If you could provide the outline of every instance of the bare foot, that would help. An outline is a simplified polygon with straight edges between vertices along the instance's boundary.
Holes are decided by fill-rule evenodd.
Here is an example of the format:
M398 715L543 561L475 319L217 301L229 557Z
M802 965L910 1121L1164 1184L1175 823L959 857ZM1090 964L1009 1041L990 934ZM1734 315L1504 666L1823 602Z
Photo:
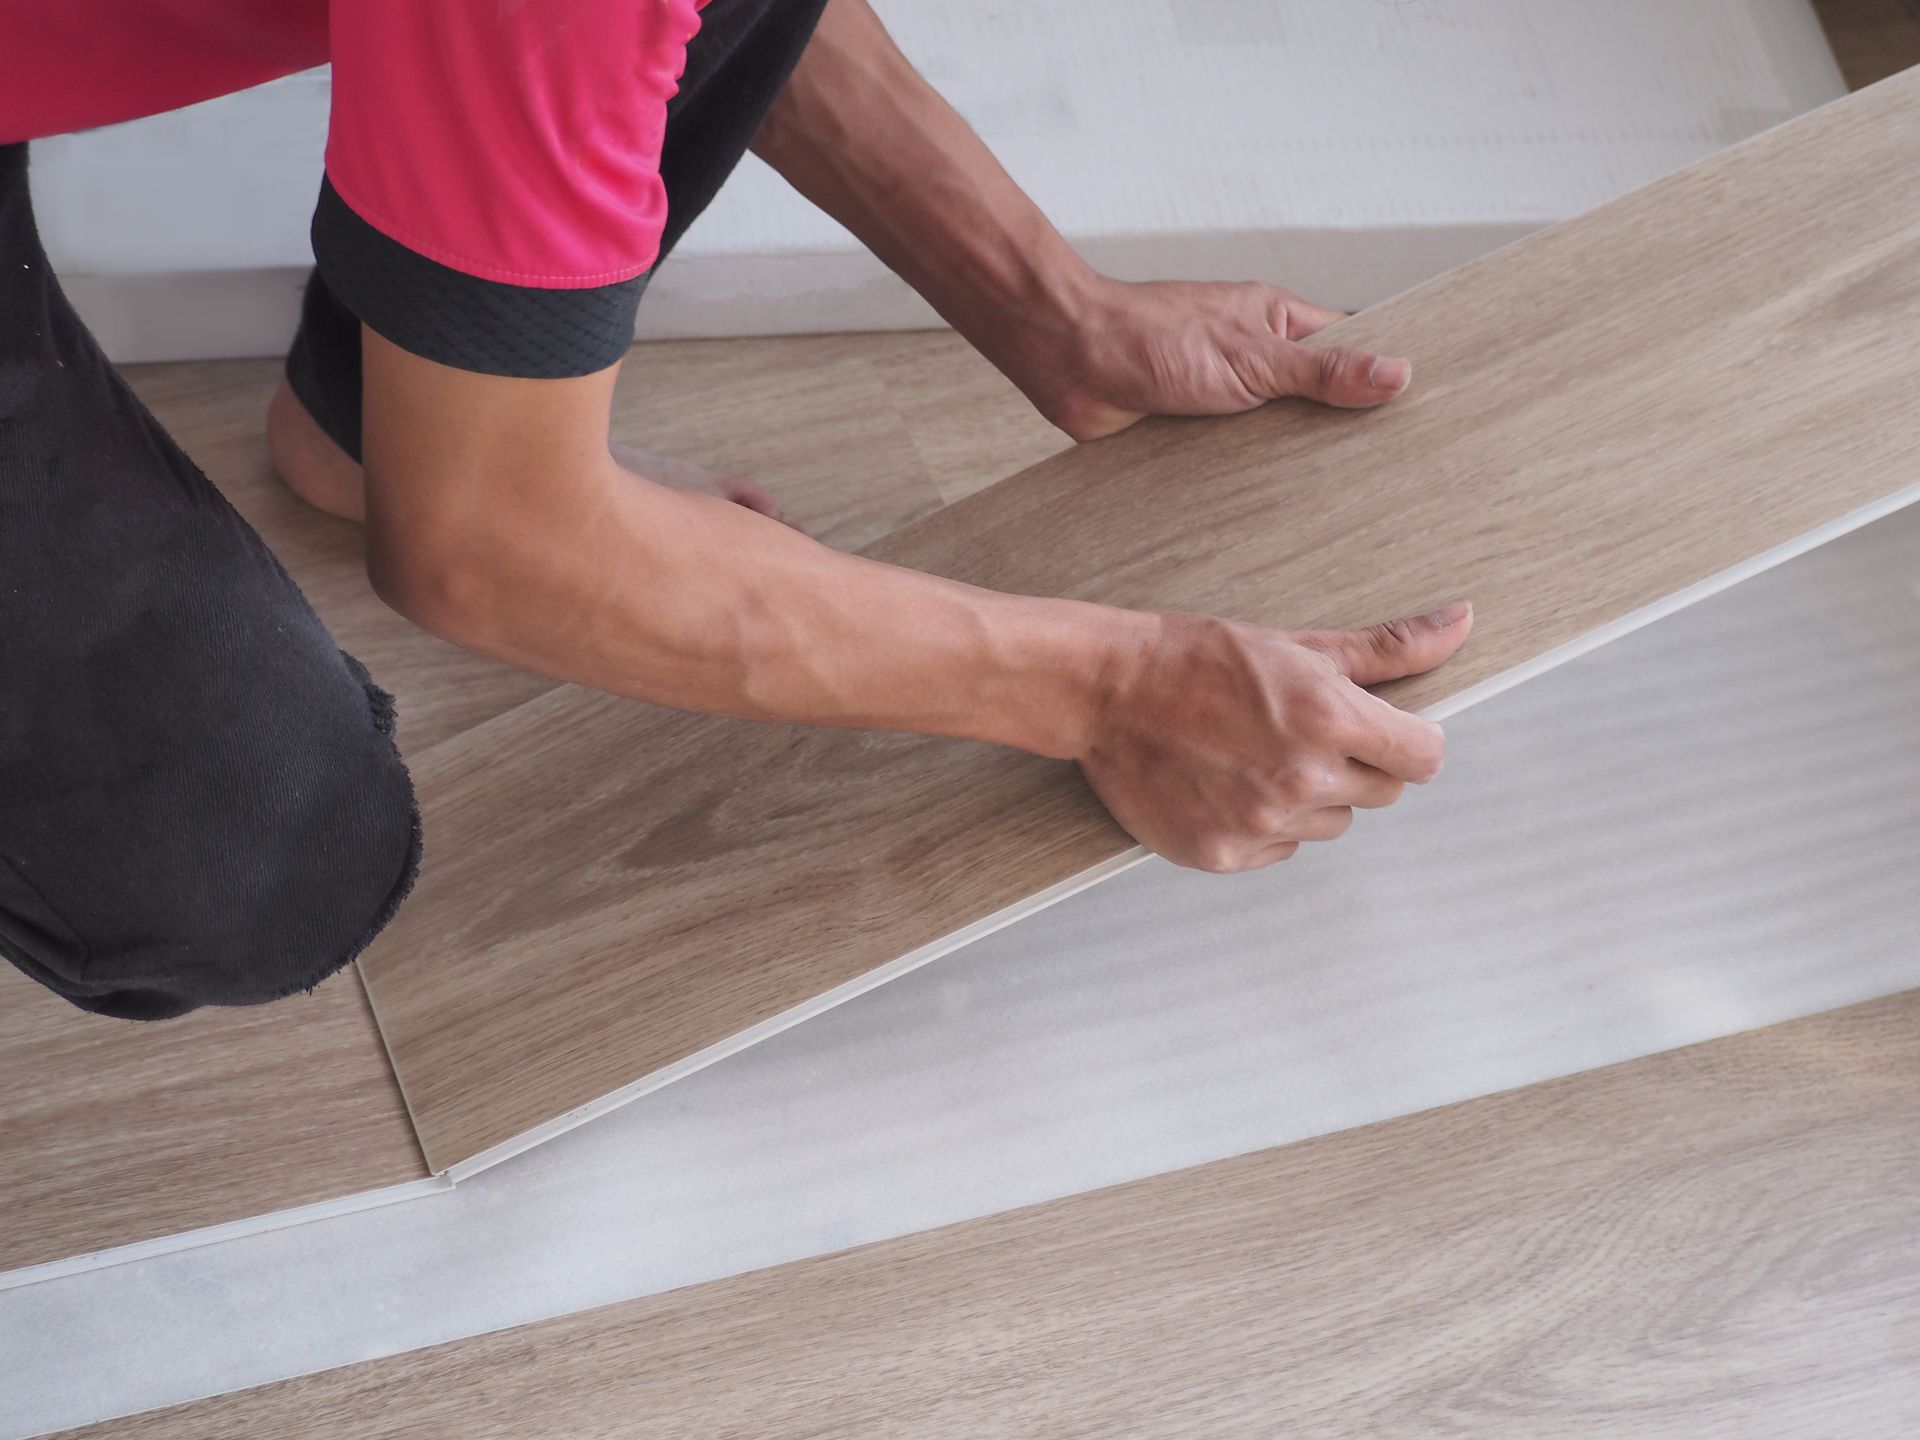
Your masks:
M266 427L270 460L282 480L297 496L321 511L347 520L364 521L364 481L362 468L323 431L283 378L269 404ZM776 519L782 518L777 500L762 486L748 477L715 473L692 463L653 454L614 442L609 446L616 461L630 471L671 487L711 494Z
M323 431L283 378L269 404L266 427L269 455L273 467L287 487L307 503L333 516L356 521L364 521L364 481L361 467Z

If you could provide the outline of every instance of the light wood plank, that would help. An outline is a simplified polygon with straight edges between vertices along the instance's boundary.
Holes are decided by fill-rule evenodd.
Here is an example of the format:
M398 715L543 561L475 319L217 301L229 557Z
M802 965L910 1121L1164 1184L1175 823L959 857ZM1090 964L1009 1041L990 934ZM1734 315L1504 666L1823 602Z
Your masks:
M305 994L263 1007L200 1011L174 1021L138 1024L87 1015L0 963L0 1271L23 1268L426 1178L427 1171L356 973L350 970Z
M286 1436L652 1437L1112 1437L1515 1438L1602 1434L1613 1440L1906 1440L1920 1423L1920 1103L1920 995L1909 994L1442 1109L858 1249L71 1432L98 1440Z
M84 1015L0 965L0 1141L0 1272L421 1179L427 1172L356 973L272 1006L141 1026ZM931 388L980 364L955 336L944 334L654 344L635 348L623 369L614 425L625 441L766 478L801 522L829 543L860 544L940 504L888 376L904 357ZM281 368L277 360L131 366L128 376L148 404L269 543L341 641L398 696L402 743L411 755L554 688L553 683L470 656L420 631L381 605L365 582L360 529L308 509L274 480L266 459L262 417ZM1003 423L1025 403L1009 390L992 416L978 403L958 411L980 423Z
M913 344L897 348L875 362L884 365L889 397L901 415L930 479L945 502L952 503L1071 446L1068 438L1033 410L1014 385L949 331L913 336Z
M1910 75L1850 98L1340 324L1335 338L1414 355L1415 389L1386 410L1356 414L1285 403L1224 421L1159 421L1058 456L885 539L868 553L1000 588L1297 625L1356 624L1471 594L1480 613L1473 643L1448 667L1388 692L1408 708L1427 707L1915 482L1920 410L1903 398L1920 378L1920 203L1907 203L1920 170L1920 83ZM576 691L544 697L432 751L420 769L433 861L419 891L363 967L432 1165L444 1170L652 1075L1121 853L1128 845L1070 767L976 744L730 724Z

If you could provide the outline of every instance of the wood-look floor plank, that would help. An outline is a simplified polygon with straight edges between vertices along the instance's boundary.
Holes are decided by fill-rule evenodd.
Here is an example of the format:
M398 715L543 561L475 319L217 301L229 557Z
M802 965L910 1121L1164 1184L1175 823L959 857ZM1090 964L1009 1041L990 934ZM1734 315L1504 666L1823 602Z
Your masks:
M95 1440L237 1440L259 1436L680 1437L866 1440L986 1436L1406 1440L1602 1435L1618 1440L1905 1440L1920 1428L1920 1043L1920 995L1909 994L1325 1137L814 1259L71 1432Z
M884 539L866 553L995 587L1151 608L1203 610L1283 625L1342 625L1413 612L1464 593L1479 605L1473 642L1442 670L1387 692L1410 709L1440 701L1915 482L1920 410L1903 398L1920 377L1920 202L1920 75L1907 75L1840 102L1338 325L1329 338L1412 354L1415 388L1389 408L1361 414L1286 403L1222 421L1156 421L1048 460ZM1070 767L987 746L704 720L579 691L543 697L435 749L419 772L440 861L363 967L431 1162L445 1169L696 1054L1118 854L1128 845Z
M1069 447L1070 439L1035 412L1011 382L949 332L936 332L913 337L913 342L876 357L875 363L885 367L885 382L931 480L945 502L952 503Z
M426 1169L356 973L274 1005L143 1026L83 1015L0 964L0 1248L0 1272L423 1178ZM652 450L758 475L778 491L795 518L828 543L860 545L942 503L886 382L894 360L909 357L930 385L980 364L952 334L670 343L635 347L623 369L615 416L617 437ZM281 370L278 360L130 366L128 376L148 404L268 542L343 645L362 657L398 699L401 741L410 756L556 687L550 682L473 657L425 634L381 605L364 580L360 528L311 511L274 480L266 458L263 412ZM1024 403L1009 391L992 417L979 401L963 413L996 424Z
M200 1011L174 1021L141 1025L84 1014L0 963L0 1271L17 1269L422 1179L427 1170L371 1016L358 974L350 969L306 994L263 1007Z

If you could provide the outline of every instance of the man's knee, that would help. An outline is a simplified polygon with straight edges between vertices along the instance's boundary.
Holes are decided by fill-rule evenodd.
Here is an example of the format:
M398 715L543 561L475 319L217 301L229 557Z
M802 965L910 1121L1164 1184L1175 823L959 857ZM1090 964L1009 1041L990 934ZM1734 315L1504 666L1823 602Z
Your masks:
M311 987L351 960L391 917L411 883L419 856L418 818L406 769L392 743L392 707L355 661L330 647L304 664L281 666L269 685L237 684L222 708L172 716L161 737L95 756L93 784L70 786L57 807L27 800L0 808L0 953L82 1008L126 1018L161 1019L204 1005L252 1005Z

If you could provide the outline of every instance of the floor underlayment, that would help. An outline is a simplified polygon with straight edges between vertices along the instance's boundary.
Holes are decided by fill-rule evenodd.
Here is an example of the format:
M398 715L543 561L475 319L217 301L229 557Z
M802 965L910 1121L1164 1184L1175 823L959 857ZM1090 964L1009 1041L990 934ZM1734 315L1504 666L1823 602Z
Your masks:
M1151 863L471 1180L445 1196L0 1293L0 1351L10 1358L0 1428L8 1440L676 1288L1427 1109L1920 986L1920 748L1911 744L1920 673L1920 512L1909 509L1457 717L1445 781L1272 872L1223 880Z
M1004 590L1288 624L1357 624L1471 594L1480 608L1472 641L1444 667L1383 691L1404 707L1445 714L1916 498L1920 414L1885 398L1919 364L1909 338L1920 313L1920 217L1880 193L1920 167L1920 74L1891 80L1329 328L1328 341L1414 354L1415 387L1391 406L1357 414L1286 402L1225 420L1147 421L1117 437L1062 454L885 538L864 554ZM607 696L560 690L433 748L416 768L427 827L439 842L408 905L360 963L416 1126L433 1169L467 1175L1017 918L1136 857L1071 767L984 745L726 722L647 709Z
M901 44L1090 259L1128 278L1269 278L1343 308L1365 306L1541 225L1571 216L1838 95L1844 87L1808 0L1611 0L1599 5L1512 0L1427 0L1416 4L1345 0L1049 0L1041 5L980 7L933 0L876 0ZM121 360L282 353L292 333L326 126L327 77L312 71L251 93L37 146L35 187L50 251L110 352ZM923 302L765 167L750 159L650 286L640 321L650 337L862 330L934 323Z

